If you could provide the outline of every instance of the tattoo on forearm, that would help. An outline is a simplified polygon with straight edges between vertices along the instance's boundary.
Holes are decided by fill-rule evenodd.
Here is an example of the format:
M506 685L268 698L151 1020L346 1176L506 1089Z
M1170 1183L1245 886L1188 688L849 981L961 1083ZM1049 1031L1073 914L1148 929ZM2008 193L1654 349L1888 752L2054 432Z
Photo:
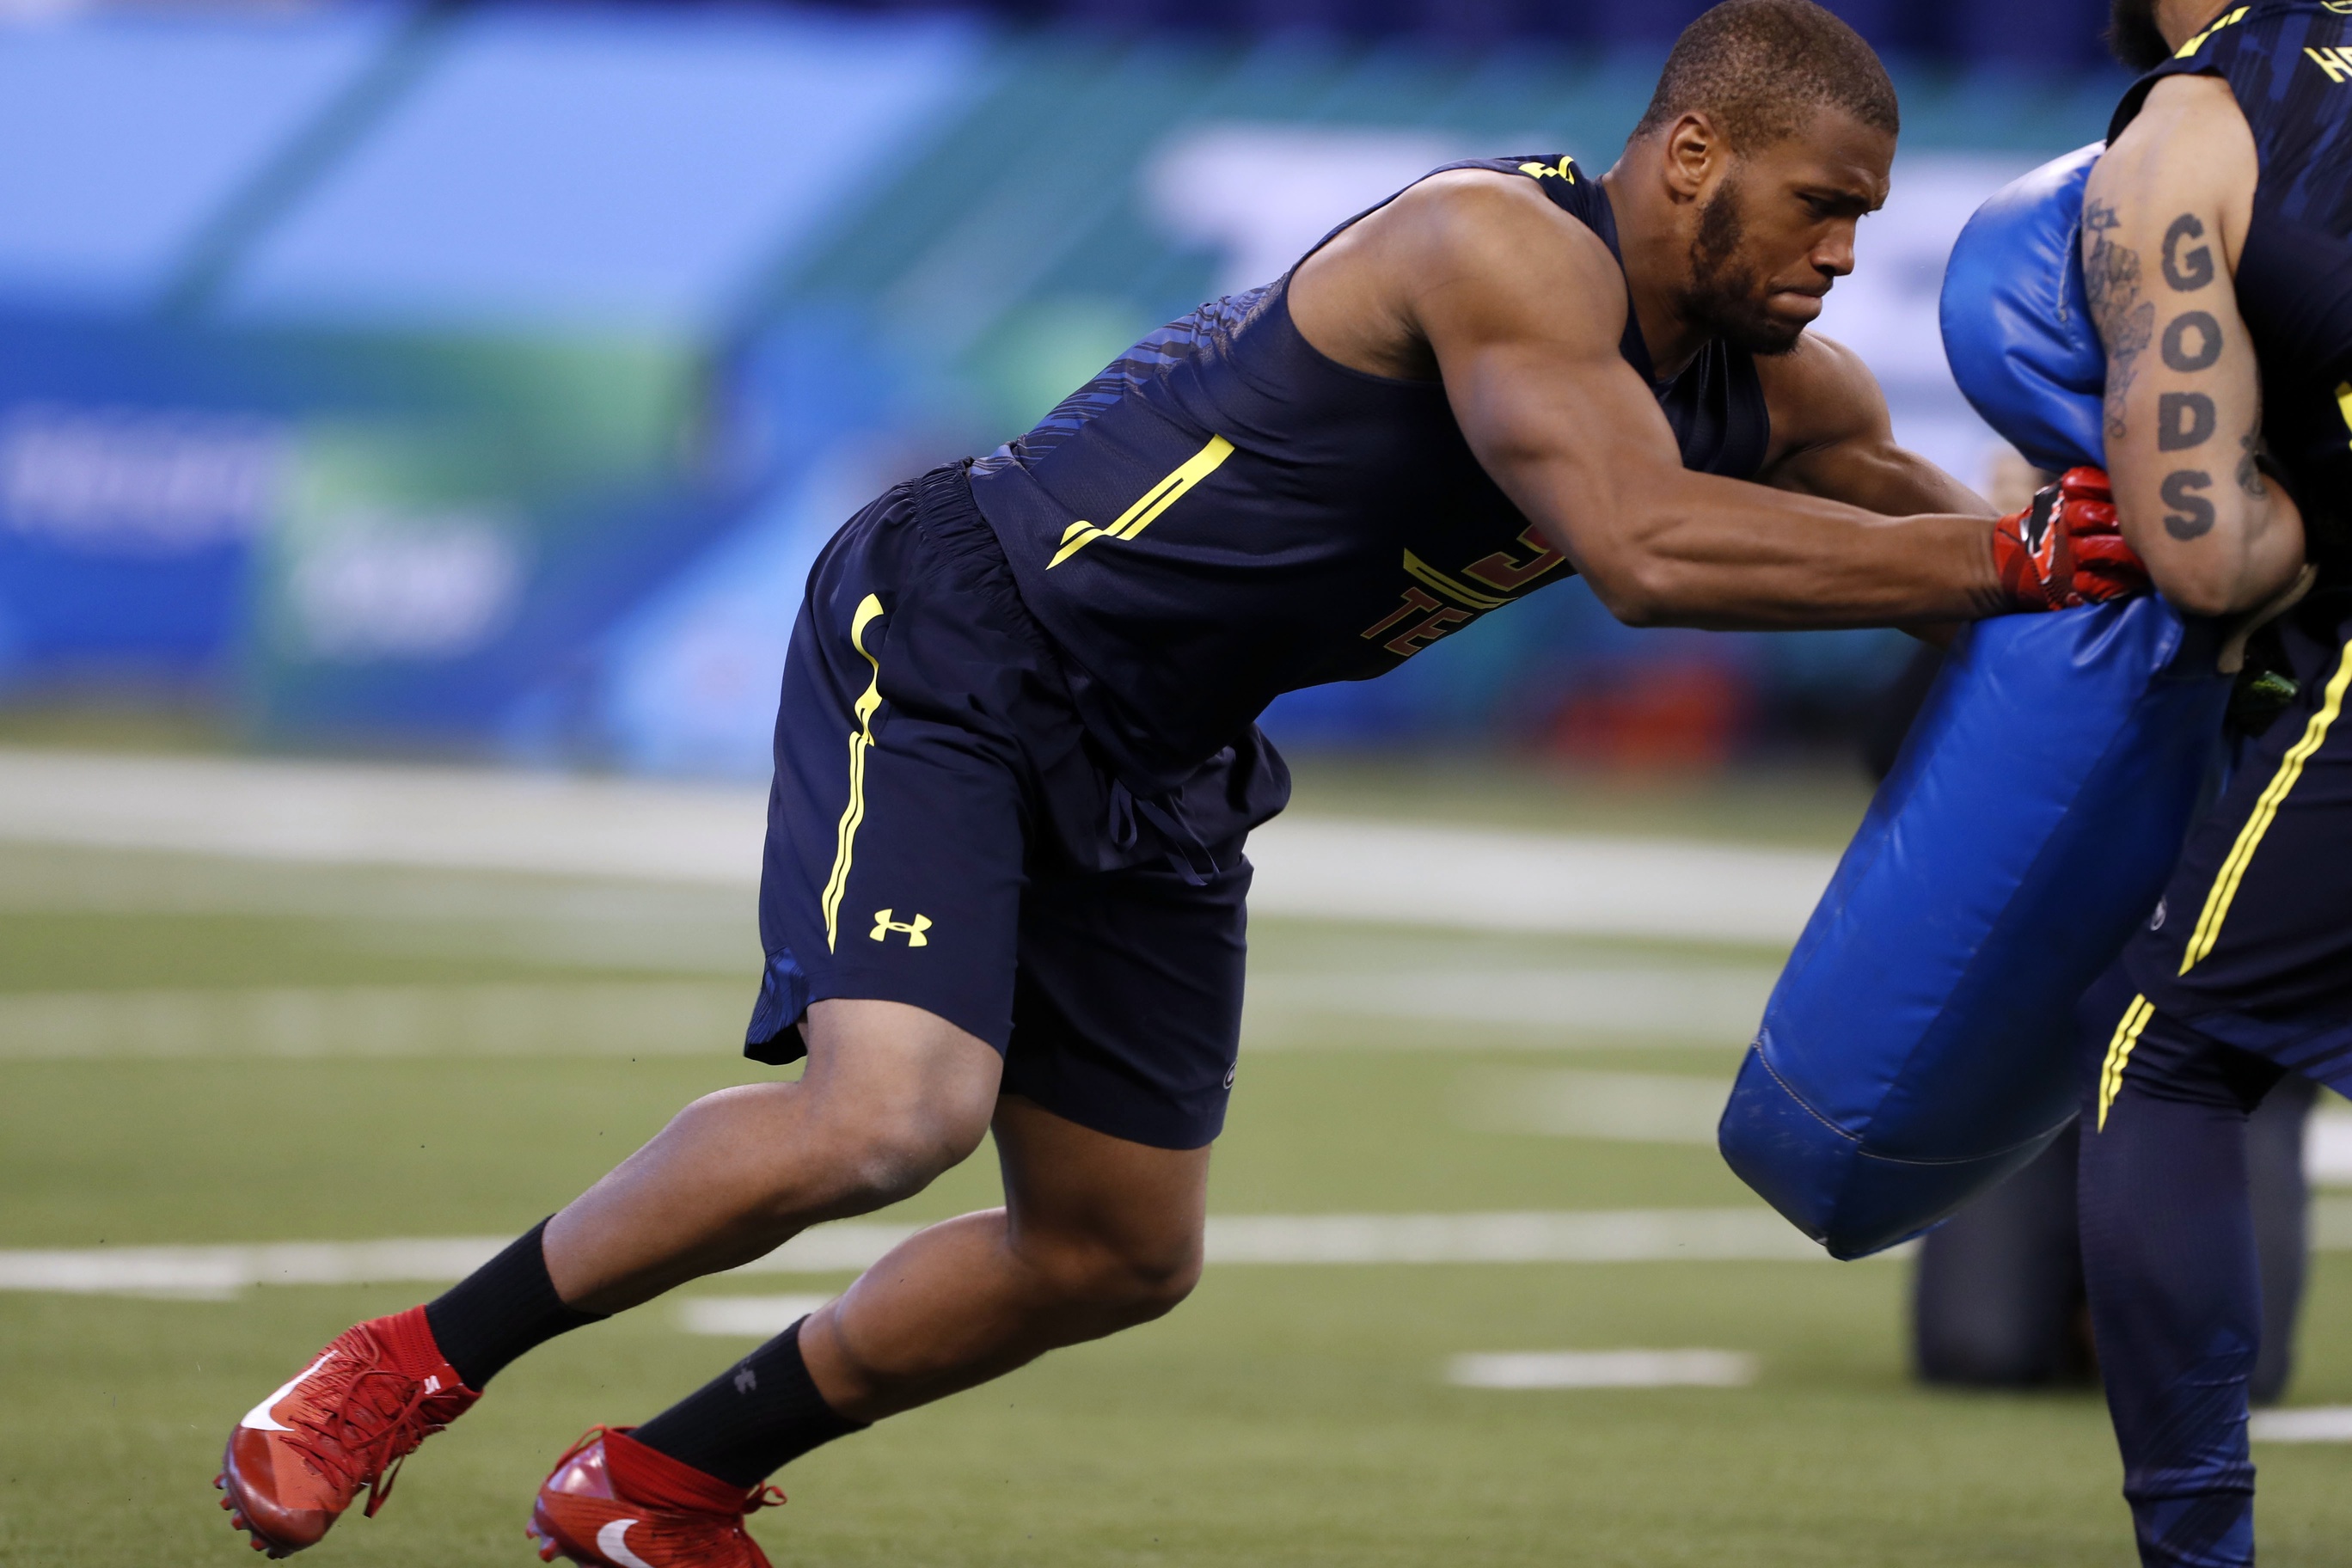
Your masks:
M2109 234L2120 222L2113 206L2095 200L2086 204L2084 223L2093 243L2084 261L2087 298L2108 357L2105 415L2107 439L2120 439L2125 434L2123 413L2126 395L2137 372L2138 359L2153 340L2155 303L2140 299L2141 265L2137 251L2114 242Z
M2158 493L2167 506L2174 509L2162 519L2167 532L2174 539L2185 542L2202 536L2212 528L2217 515L2212 502L2200 492L2211 488L2210 475L2201 470L2178 469L2167 475Z
M2216 412L2212 398L2202 393L2161 393L2158 402L2158 448L2163 451L2185 450L2203 445L2213 434L2216 426Z
M2161 268L2166 282L2177 291L2189 292L2202 289L2212 281L2216 271L2210 247L2200 245L2184 253L2181 248L2183 241L2201 238L2205 232L2202 223L2194 215L2183 214L2174 219L2165 234L2161 256Z
M2160 348L2161 356L2167 367L2178 373L2189 374L2210 368L2220 358L2223 341L2220 325L2212 315L2203 310L2189 310L2174 319L2165 329Z
M2241 438L2242 456L2236 470L2236 479L2242 490L2251 498L2258 500L2267 497L2267 483L2258 462L2259 427Z

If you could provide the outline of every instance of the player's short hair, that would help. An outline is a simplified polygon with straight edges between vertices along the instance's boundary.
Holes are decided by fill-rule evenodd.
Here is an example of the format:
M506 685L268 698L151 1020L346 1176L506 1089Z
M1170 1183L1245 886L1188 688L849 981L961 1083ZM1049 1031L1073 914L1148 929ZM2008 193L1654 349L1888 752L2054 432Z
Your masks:
M1875 52L1853 28L1812 0L1724 0L1690 23L1671 50L1655 91L1632 138L1640 139L1693 110L1706 112L1739 152L1769 146L1802 130L1817 108L1832 107L1891 135L1900 132L1896 92Z

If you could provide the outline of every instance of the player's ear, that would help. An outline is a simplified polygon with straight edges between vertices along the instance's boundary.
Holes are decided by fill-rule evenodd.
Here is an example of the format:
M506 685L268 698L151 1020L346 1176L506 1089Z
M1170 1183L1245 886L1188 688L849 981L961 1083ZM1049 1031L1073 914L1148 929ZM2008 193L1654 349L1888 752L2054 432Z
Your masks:
M1678 200L1696 200L1729 155L1728 144L1711 118L1705 111L1693 110L1681 114L1664 132L1662 150L1663 174L1671 194Z

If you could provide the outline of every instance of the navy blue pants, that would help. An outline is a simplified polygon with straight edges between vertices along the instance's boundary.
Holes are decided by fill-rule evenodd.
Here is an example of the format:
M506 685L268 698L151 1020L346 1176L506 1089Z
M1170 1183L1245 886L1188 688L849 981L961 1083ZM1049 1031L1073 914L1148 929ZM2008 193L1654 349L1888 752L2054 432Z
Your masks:
M1208 761L1178 789L1140 799L1124 786L1072 705L1065 661L1024 605L960 464L896 488L843 527L814 566L783 671L760 910L767 971L745 1045L753 1058L781 1064L805 1052L796 1025L813 1002L840 997L902 1002L939 1016L1004 1054L1003 1089L1094 1131L1160 1148L1199 1148L1220 1132L1235 1071L1245 947L1246 831L1281 809L1288 775L1255 730Z
M2086 1044L2080 1184L2082 1244L2095 1336L2143 1563L2166 1568L2232 1568L2253 1562L2253 1471L2247 1441L2247 1379L2260 1347L2261 1289L2248 1186L2246 1117L2287 1070L2341 1089L2352 1086L2352 722L2343 715L2352 686L2352 596L2340 590L2305 604L2280 636L2303 695L2245 748L2221 800L2195 829L2158 910L2083 1007Z

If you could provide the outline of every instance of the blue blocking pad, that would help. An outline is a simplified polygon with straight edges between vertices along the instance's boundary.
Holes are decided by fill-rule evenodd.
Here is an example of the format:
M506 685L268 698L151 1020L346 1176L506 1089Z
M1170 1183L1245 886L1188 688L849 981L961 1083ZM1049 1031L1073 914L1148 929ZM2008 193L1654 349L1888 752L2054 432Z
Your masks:
M1842 1258L1860 1258L1917 1234L2033 1157L2075 1114L2073 1005L2155 905L2221 755L2221 725L2231 683L2214 674L2214 637L2151 599L1989 620L1963 634L1777 985L1719 1127L1719 1146L1731 1167L1794 1225Z
M2105 144L2095 142L2036 169L1988 199L1965 226L1948 262L1940 303L1941 328L1949 363L1961 390L1981 416L2038 467L2052 470L2104 463L2103 413L2106 358L2090 316L2081 257L2080 239L2084 189Z
M1782 974L1718 1128L1724 1158L1774 1207L1838 1258L1861 1258L1923 1231L2031 1159L2075 1114L2074 1005L2156 903L2222 754L2221 724L2231 682L2216 672L2216 633L2149 599L1981 622L1959 637L1905 746ZM2077 247L2083 192L2096 146L2051 163L1995 195L1966 226L1948 267L1942 308L1948 354L1962 390L1989 423L2042 468L2100 463L2104 354L2087 313Z

